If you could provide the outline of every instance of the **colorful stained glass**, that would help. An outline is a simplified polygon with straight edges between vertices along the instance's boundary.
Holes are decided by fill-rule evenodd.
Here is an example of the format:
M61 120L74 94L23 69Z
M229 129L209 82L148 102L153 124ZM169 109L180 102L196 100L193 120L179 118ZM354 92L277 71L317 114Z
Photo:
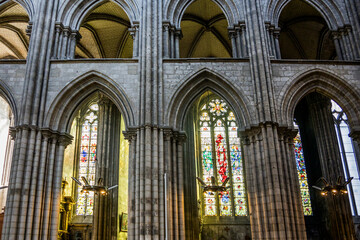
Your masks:
M78 174L79 180L81 177L85 177L91 186L95 183L95 168L96 158L97 136L97 124L98 126L97 118L98 104L92 104L88 110L83 118L84 120L81 129L81 139L79 169ZM78 188L77 200L76 205L76 215L93 215L94 196L93 192L87 193L81 193L81 188Z
M303 153L302 145L301 140L299 132L296 137L294 139L294 147L295 157L297 164L297 169L300 188L300 192L302 200L303 211L305 216L309 216L313 214L312 211L310 197L309 189L306 170L305 161Z
M226 102L220 99L214 99L200 107L201 111L199 118L200 141L202 166L201 171L203 181L207 184L211 184L211 177L215 178L216 184L221 185L228 177L231 180L227 182L228 191L214 193L212 192L204 192L202 201L204 206L204 216L247 216L247 206L245 184L244 180L243 165L241 154L240 140L237 136L237 126L235 116L233 112L229 110Z

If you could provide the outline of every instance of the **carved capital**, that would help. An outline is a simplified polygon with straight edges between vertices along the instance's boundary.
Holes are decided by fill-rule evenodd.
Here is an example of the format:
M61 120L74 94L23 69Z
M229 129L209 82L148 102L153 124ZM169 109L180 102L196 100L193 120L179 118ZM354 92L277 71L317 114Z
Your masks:
M127 131L123 131L124 138L130 142L134 141L136 139L137 135L137 128L131 128L129 127Z
M69 134L65 133L61 133L58 138L59 144L65 147L72 143L73 138L74 137Z
M173 136L173 132L171 128L164 128L163 131L164 137L166 141L169 141Z

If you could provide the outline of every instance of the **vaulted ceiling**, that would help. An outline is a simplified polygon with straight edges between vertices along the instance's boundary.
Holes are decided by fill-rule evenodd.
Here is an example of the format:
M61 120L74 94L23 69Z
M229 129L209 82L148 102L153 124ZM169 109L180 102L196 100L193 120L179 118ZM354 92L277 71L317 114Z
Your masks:
M26 30L28 25L29 19L28 15L26 11L23 7L18 4L14 2L9 2L3 6L0 10L0 59L26 59L27 55L29 43L29 38L26 34Z
M109 1L95 8L84 20L79 31L82 36L76 47L76 53L75 51L76 58L131 58L132 54L133 42L128 30L131 26L128 16L120 6L113 2Z
M293 0L285 6L280 16L279 22L279 26L281 29L279 40L280 43L281 55L283 59L315 59L328 60L336 58L336 53L333 41L331 37L331 33L326 22L320 13L310 5L300 0Z
M215 57L224 58L232 56L231 45L228 35L228 23L221 9L217 4L210 0L196 0L186 9L181 22L181 28L183 37L180 41L180 57L185 58L210 57Z

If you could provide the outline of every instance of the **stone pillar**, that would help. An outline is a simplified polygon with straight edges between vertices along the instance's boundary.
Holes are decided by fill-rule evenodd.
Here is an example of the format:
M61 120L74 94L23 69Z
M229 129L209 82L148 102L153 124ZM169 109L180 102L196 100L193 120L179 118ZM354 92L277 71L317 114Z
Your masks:
M67 59L74 59L75 57L75 51L77 42L79 42L81 38L81 36L79 32L77 31L72 31L70 35L69 45L68 48Z
M332 31L332 38L334 42L335 47L337 55L339 60L344 60L345 58L344 53L341 47L340 42L340 35L338 31Z
M244 153L245 165L247 176L247 185L249 205L249 213L251 225L252 239L306 239L305 225L300 200L300 190L297 181L296 167L293 150L291 145L294 134L291 129L281 128L276 124L269 122L241 132L244 148Z
M133 58L137 58L139 55L139 32L138 34L139 28L139 24L136 22L135 21L133 27L129 29L130 34L133 40Z
M98 128L96 173L95 184L97 184L98 180L102 178L104 186L110 187L118 184L119 160L120 134L120 126L121 116L115 105L107 98L102 96L99 101ZM95 197L94 206L93 235L92 239L112 239L117 237L118 215L118 189L116 188L109 191L107 195L96 195Z
M169 58L170 56L170 52L169 54L170 48L170 42L169 38L170 24L169 22L163 22L163 44L164 42L163 50L163 54L164 58Z
M236 34L237 36L235 29L228 29L228 33L230 41L231 41L232 49L232 56L233 58L237 58L239 57L238 55L237 38Z
M319 94L314 93L307 96L306 100L309 107L309 115L316 140L316 145L320 162L322 176L332 184L335 184L338 177L344 175L339 149L336 132L334 126L334 122L331 110L331 103L330 99ZM354 227L349 202L348 195L340 195L332 196L331 194L324 199L325 208L323 214L326 222L327 230L333 239L355 239Z
M136 129L128 129L128 131L124 132L123 131L124 137L127 141L128 139L129 145L129 164L128 181L129 185L128 198L129 199L128 206L128 238L131 239L135 239L136 235L135 234L135 222L136 218L135 213L135 194L137 193L136 188L136 180L137 182L136 173L136 158L137 154L135 150L136 150L137 141L136 133Z
M174 54L175 58L180 58L180 46L179 46L181 38L183 37L182 34L181 29L176 29L175 32L175 50L174 48L175 53Z
M279 40L280 32L280 28L275 28L273 33L274 39L275 48L276 54L276 59L281 59L281 54Z

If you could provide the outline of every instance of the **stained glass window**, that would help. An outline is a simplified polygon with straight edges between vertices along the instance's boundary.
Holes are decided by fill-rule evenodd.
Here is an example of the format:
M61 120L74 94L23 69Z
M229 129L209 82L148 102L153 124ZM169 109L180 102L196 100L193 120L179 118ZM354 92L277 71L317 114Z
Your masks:
M360 215L359 213L360 203L360 189L359 168L356 157L357 157L354 151L352 139L349 136L350 131L349 128L347 116L338 104L332 101L332 111L336 133L337 133L339 149L340 150L344 173L346 180L353 176L353 179L349 185L347 185L348 189L348 193L352 214L356 216Z
M311 204L310 195L307 176L305 162L300 134L298 133L296 137L294 139L294 147L295 157L297 165L298 181L299 179L300 190L302 201L303 211L305 216L309 216L313 215Z
M226 185L228 190L221 192L214 192L208 191L203 193L202 203L205 216L247 216L247 211L246 192L244 179L243 162L241 153L240 140L237 136L237 126L234 114L229 108L226 102L220 99L216 98L204 104L200 107L199 126L199 130L201 153L201 179L208 185L212 185L211 178L214 177L217 185L222 185L227 178L230 178Z
M86 113L82 118L81 131L80 135L81 137L80 143L80 147L78 179L81 179L81 177L85 177L91 186L95 184L95 170L96 158L97 136L98 119L97 118L98 108L98 104L92 104L89 108ZM94 197L94 192L85 193L81 193L81 189L79 186L77 192L76 211L76 215L93 215Z

